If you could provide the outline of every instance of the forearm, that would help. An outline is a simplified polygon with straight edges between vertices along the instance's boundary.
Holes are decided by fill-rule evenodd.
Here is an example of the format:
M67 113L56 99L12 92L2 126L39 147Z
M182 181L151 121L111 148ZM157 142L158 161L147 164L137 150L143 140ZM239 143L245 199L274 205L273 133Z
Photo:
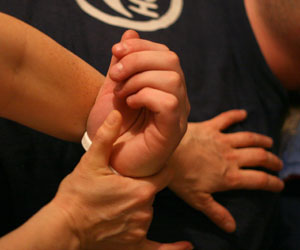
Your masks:
M0 249L5 250L16 250L14 249L23 250L76 250L80 249L79 241L75 234L70 230L66 217L61 210L59 210L51 203L43 208L23 225L17 229L6 235L0 238Z
M94 103L96 96L104 78L98 71L42 33L30 26L16 19L4 14L0 14L0 90L0 116L9 119L16 121L32 128L60 138L74 141L78 141L81 137L85 129L87 118L90 110Z

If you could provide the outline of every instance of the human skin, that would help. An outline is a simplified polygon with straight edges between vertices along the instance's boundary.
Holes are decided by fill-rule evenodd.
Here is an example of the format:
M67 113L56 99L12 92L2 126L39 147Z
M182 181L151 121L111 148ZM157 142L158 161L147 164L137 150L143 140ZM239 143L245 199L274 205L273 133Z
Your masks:
M105 80L100 73L76 56L59 45L51 39L32 27L16 19L0 13L1 24L0 29L1 54L0 61L0 81L1 87L0 116L9 119L16 121L32 128L63 139L79 141L85 129L86 123L89 135L92 139L95 132L111 110L118 109L123 115L122 135L116 144L111 163L116 170L123 175L140 177L153 175L160 171L166 161L179 143L186 130L189 107L183 74L180 66L178 57L165 46L139 39L137 33L130 31L123 36L123 40L130 38L135 38L133 48L130 53L115 47L111 65L108 75ZM117 94L113 93L116 86L126 86ZM119 73L116 62L123 62L124 67ZM95 105L96 94L102 85ZM87 120L91 107L93 108Z
M56 137L67 140L74 141L79 141L84 133L89 112L95 101L98 91L104 80L104 77L99 72L75 55L58 44L53 40L41 32L19 20L0 12L0 85L1 89L0 94L0 116L17 122Z
M152 203L156 193L168 184L172 175L170 168L166 168L156 175L150 178L133 179L114 175L108 167L112 146L120 134L122 122L120 113L114 110L112 117L98 130L91 148L82 158L75 170L62 181L56 197L23 225L0 239L0 249L7 249L99 249L171 249L177 250L192 249L191 245L186 242L163 244L147 240L146 236L152 217ZM95 100L98 89L102 84L103 77L99 72L37 30L18 20L4 14L0 14L0 27L1 55L0 60L1 70L0 79L1 89L0 116L23 124L60 138L77 141L84 132L88 113Z
M277 171L281 169L282 165L281 161L275 156L261 149L271 147L270 139L250 133L240 134L223 134L214 119L206 122L190 124L187 132L179 147L170 162L176 167L176 177L170 185L171 189L192 206L205 214L220 227L229 233L236 229L236 223L228 210L214 200L211 194L217 192L235 189L259 189L278 192L283 189L283 182L276 177L260 171L252 170L249 181L245 177L248 173L240 167L245 166L260 166ZM300 39L300 2L293 0L289 1L281 0L244 0L248 17L257 41L269 67L285 88L289 90L300 90L300 51L299 47ZM245 114L233 112L222 114L220 118L214 118L228 126L245 118ZM258 154L251 154L252 158L243 152L249 151L249 147L255 146ZM243 150L237 148L234 142L235 138L243 138L244 143L240 146ZM210 155L214 152L220 157L207 157L200 151ZM192 168L187 162L202 162ZM206 143L206 148L203 148L203 143Z
M219 213L221 219L217 220L218 219L214 219L214 221L220 221L216 223L221 226L221 227L227 229L225 230L230 231L234 230L235 226L233 225L225 226L225 225L227 221L223 215L222 213L223 212ZM195 137L199 137L199 141L201 141L201 134L196 135L196 129L193 130L195 130L193 133L193 131L189 129L186 138L189 136L191 137L189 138ZM189 144L192 145L189 150L191 150L188 152L194 152L195 154L196 160L198 156L197 156L196 152L192 151L196 148L197 144ZM208 205L206 209L205 207L205 213L207 214L211 214L213 213L208 211L212 211L217 211L212 209L214 208L212 206L211 210L208 208L210 208ZM191 184L190 188L193 189L197 189L198 187L199 182L191 182L193 183L193 187ZM279 190L282 186L282 184L278 183L273 188ZM196 206L199 207L194 203L196 203L196 199L197 197L195 196L194 202L190 201L189 203L196 207ZM220 130L216 129L215 128L215 132L211 131L212 134L216 134L220 133ZM184 184L182 185L183 187L186 180L183 175L181 179L181 182ZM201 129L202 125L201 127L202 122L198 124L193 124L193 127L195 127L199 126ZM82 134L85 128L83 127L85 126L80 126L81 132L77 134ZM225 144L222 146L227 147L226 142L222 141L218 142L221 144ZM189 171L188 166L187 165L186 171L185 169L187 175ZM219 148L214 149L213 147L211 152L215 151L213 150L218 150ZM177 189L177 193L180 193L179 188ZM94 93L94 98L92 94L92 99L95 98L95 94ZM210 171L207 165L207 170L208 172ZM86 114L82 116L85 117L87 117L87 114ZM195 175L194 178L197 179L197 175ZM265 54L268 55L267 51L266 50ZM225 184L224 188L228 188ZM257 188L259 189L260 187L258 184ZM183 165L182 168L183 170L185 165ZM68 127L69 125L67 124L63 124L66 125ZM74 103L75 106L78 103ZM186 150L188 150L188 147L186 147ZM222 178L222 176L219 176L219 178ZM211 192L213 192L214 189L213 188ZM233 221L231 219L227 219L230 221L230 220ZM256 142L259 144L262 144L258 142ZM243 157L242 155L238 157ZM80 108L80 106L76 107L79 108ZM279 61L281 60L277 60L275 61ZM201 147L200 143L199 146L200 147ZM211 173L212 175L215 173ZM205 202L204 200L204 204L206 204ZM260 139L263 140L264 142L264 139ZM248 14L249 16L251 15L249 14ZM86 118L82 118L85 119L87 119ZM76 131L78 131L77 128ZM208 149L207 149L208 151L210 150ZM205 168L205 166L202 167ZM280 169L279 165L278 166Z
M300 88L300 46L300 2L296 0L271 0L273 1L267 0L244 0L245 5L249 20L261 50L270 68L274 74L281 82L286 89L292 90L296 90Z
M283 182L277 177L259 170L251 169L250 171L242 168L260 166L275 171L279 171L282 167L282 161L276 156L264 149L272 146L272 139L266 136L250 132L222 133L222 131L235 123L241 122L245 119L247 114L244 110L232 110L223 113L208 121L196 123L189 123L187 132L182 141L170 160L168 164L173 167L175 171L175 175L169 186L175 193L193 207L202 212L217 225L224 230L228 232L233 232L236 228L236 222L228 210L223 206L214 200L212 193L238 189L263 190L275 192L281 191L284 186Z
M167 168L155 177L135 179L115 175L108 167L109 159L114 141L118 138L122 121L119 111L113 111L99 129L94 139L94 143L89 150L82 158L76 167L61 183L55 198L19 228L0 238L0 248L4 250L18 249L23 250L51 250L55 249L74 250L93 250L97 249L116 250L124 249L129 250L188 250L193 248L189 242L180 242L169 244L163 244L147 240L146 236L152 217L152 204L156 193L165 187L172 175L172 169Z
M102 88L90 113L87 125L87 131L90 137L93 138L93 132L101 123L105 113L114 108L118 109L130 123L125 123L122 132L115 145L112 153L111 162L112 167L119 173L123 175L137 177L150 176L160 171L164 166L166 162L179 143L186 130L187 124L187 118L189 113L190 107L186 92L184 77L179 61L178 56L163 45L140 39L137 33L133 31L127 31L123 36L122 41L114 46L112 50L114 56L106 78ZM105 106L105 110L103 113L103 106Z

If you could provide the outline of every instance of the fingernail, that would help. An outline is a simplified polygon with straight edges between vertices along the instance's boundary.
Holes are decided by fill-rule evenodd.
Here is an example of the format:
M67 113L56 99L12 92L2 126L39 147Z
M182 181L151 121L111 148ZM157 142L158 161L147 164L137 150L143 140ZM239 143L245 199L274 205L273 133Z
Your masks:
M123 43L119 43L114 46L115 52L121 53L119 52L121 52L125 53L127 49L125 45Z
M116 73L120 73L121 72L123 68L123 64L119 62L120 63L115 64L112 69L113 72Z
M108 117L106 119L106 123L112 126L115 124L116 124L116 123L118 119L118 111L114 110L108 115Z

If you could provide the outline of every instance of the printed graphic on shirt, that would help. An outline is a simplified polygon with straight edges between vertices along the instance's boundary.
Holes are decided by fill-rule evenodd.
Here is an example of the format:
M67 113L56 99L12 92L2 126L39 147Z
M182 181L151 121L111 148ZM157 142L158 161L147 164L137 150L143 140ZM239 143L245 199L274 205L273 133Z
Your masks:
M75 0L82 10L91 16L107 24L128 29L133 29L139 31L155 31L161 29L167 28L176 22L179 18L182 12L183 6L183 0Z

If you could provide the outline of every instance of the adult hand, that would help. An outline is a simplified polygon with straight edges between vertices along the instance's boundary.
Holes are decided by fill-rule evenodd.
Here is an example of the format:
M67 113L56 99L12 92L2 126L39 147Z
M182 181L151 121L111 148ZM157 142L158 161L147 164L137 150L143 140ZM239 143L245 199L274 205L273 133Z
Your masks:
M171 168L164 168L158 175L148 178L133 179L113 174L108 165L110 155L114 142L119 135L122 119L119 112L113 111L100 128L94 138L93 143L89 150L83 157L72 173L63 180L56 196L51 203L64 212L66 216L71 231L78 239L80 243L80 249L131 250L154 250L158 249L173 250L179 250L192 249L192 246L187 242L181 242L170 244L162 244L150 241L145 238L152 219L152 203L157 192L164 188L169 181L172 175Z
M212 193L236 189L259 189L269 191L277 192L282 190L284 186L283 182L278 178L265 172L253 169L245 169L242 167L253 167L260 166L273 171L279 171L282 167L282 162L278 157L264 149L272 146L272 139L266 136L250 132L239 132L227 134L220 132L233 124L241 121L245 119L247 114L242 110L231 110L223 113L208 121L197 123L190 123L186 134L181 143L175 152L169 163L175 168L175 176L169 186L175 193L193 207L202 212L211 219L214 223L227 232L233 232L236 227L235 220L226 208L214 200Z
M140 114L140 110L133 109L129 108L126 102L126 98L116 98L114 91L117 86L119 86L118 82L111 79L110 74L111 69L114 65L118 63L119 59L114 55L112 55L110 66L107 74L103 84L97 96L96 101L89 115L87 123L87 131L90 138L93 139L99 127L100 127L107 116L112 110L117 110L121 113L123 118L123 122L121 126L121 134L128 130L135 122ZM123 35L120 42L130 39L139 39L138 33L131 31L126 31Z
M159 171L175 149L185 133L187 125L187 119L190 108L186 92L184 76L177 55L169 50L166 46L145 40L139 39L137 34L133 31L129 31L124 34L121 42L113 47L113 62L111 66L105 83L99 94L95 107L92 111L89 120L92 125L99 123L99 113L103 111L99 108L109 109L108 105L114 105L114 108L119 109L125 119L122 134L116 144L112 153L111 163L114 168L123 175L139 177L153 175ZM119 63L114 63L117 57Z

